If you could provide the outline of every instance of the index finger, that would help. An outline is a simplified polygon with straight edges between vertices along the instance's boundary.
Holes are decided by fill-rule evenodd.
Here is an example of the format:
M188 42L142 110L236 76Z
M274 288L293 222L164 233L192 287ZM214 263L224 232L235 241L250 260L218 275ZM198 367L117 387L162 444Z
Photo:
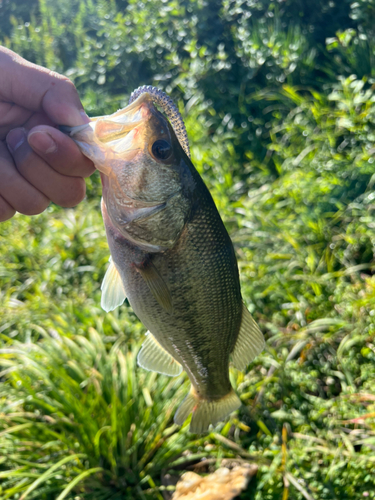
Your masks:
M63 175L77 177L88 177L96 170L91 160L84 156L72 139L55 128L44 125L40 125L31 129L28 135L28 140L29 144L39 156L45 160L54 170ZM46 142L49 138L53 141Z
M80 125L90 121L84 111L74 84L66 77L42 67L29 62L10 50L0 46L0 98L35 112L44 112L54 123L72 126Z

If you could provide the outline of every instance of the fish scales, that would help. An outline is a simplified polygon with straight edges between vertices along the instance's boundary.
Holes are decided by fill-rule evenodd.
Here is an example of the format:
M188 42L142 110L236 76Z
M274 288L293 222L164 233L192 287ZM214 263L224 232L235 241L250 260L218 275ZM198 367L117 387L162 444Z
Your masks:
M102 212L112 259L103 283L102 305L107 310L111 310L122 303L126 295L134 311L149 331L138 357L139 366L173 376L185 370L192 384L191 390L176 413L175 420L179 425L192 413L190 428L191 432L206 432L210 423L215 424L240 406L240 400L231 387L229 376L230 360L241 370L264 348L263 336L242 301L237 263L232 243L209 192L186 153L186 142L183 150L167 119L154 107L152 96L145 92L126 108L110 116L96 118L89 126L72 128L70 134L84 153L92 159L101 173L103 188Z

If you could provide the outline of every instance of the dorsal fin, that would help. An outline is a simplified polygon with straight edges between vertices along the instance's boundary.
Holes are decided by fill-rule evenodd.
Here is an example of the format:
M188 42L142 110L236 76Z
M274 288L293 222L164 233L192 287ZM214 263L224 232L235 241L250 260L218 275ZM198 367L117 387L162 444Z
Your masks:
M257 324L249 312L244 304L242 304L242 319L239 334L231 356L231 360L237 369L242 370L264 349L265 345L264 337Z
M160 344L150 332L146 332L147 337L140 350L137 357L138 365L147 370L156 372L170 376L176 376L180 374L182 370L181 366Z
M126 296L120 275L117 270L117 269L110 256L109 262L110 263L102 283L101 288L102 292L101 301L101 307L107 312L111 311L122 304L125 300Z

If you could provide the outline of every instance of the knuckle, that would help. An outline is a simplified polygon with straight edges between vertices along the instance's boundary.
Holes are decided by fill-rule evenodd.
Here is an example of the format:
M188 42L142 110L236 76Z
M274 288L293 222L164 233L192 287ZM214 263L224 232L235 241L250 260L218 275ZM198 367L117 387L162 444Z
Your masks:
M46 72L51 79L54 80L60 80L62 76L58 73L56 71L52 70L46 68Z
M60 79L62 84L65 88L67 91L72 93L77 94L77 91L75 86L73 82L68 78L64 76L61 76Z
M67 93L72 93L77 94L77 91L75 86L73 82L67 77L56 72L52 70L48 70L48 75L50 79L50 84L53 85L58 85L60 89Z
M74 85L72 81L67 77L64 75L60 74L55 71L51 70L48 69L47 72L49 76L52 80L57 80L60 82L66 82L67 84L71 84L74 88Z
M59 205L65 208L69 208L73 207L77 205L84 199L86 192L86 186L85 181L81 178L77 178L70 182L69 187L64 191L63 196L61 196L59 200L54 201Z

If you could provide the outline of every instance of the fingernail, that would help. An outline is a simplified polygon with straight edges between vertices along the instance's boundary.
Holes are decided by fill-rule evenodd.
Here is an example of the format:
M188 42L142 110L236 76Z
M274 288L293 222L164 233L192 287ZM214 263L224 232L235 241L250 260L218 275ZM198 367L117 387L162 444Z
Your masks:
M57 149L57 144L48 133L40 131L32 132L28 137L28 141L31 147L41 153L45 154L54 153Z
M13 154L26 140L26 132L24 128L17 128L12 130L7 134L6 141L9 149Z

